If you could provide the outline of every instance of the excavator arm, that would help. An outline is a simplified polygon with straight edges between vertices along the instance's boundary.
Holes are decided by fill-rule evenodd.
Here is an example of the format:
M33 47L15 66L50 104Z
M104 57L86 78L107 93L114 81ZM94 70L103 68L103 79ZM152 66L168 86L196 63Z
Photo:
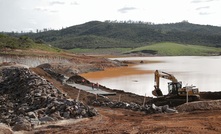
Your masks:
M152 92L152 94L156 96L163 96L162 92L159 87L160 83L160 78L168 79L169 80L173 82L173 83L177 83L178 82L176 78L171 74L164 72L156 70L154 74L155 75L154 78L154 84L155 82L154 87L155 88Z

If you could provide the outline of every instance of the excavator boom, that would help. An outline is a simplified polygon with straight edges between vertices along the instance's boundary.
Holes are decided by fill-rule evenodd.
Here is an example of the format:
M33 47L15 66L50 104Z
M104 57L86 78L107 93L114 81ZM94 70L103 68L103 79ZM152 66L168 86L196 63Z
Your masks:
M166 79L170 80L175 83L177 83L178 82L176 78L171 74L161 71L156 70L155 73L155 83L154 87L159 89L159 87L160 77Z
M176 78L171 74L161 71L156 70L154 74L155 74L154 79L154 84L155 82L154 88L155 88L152 92L153 95L159 97L159 96L163 96L161 89L159 88L160 82L160 78L168 79L169 80L173 82L173 83L177 83L178 82Z

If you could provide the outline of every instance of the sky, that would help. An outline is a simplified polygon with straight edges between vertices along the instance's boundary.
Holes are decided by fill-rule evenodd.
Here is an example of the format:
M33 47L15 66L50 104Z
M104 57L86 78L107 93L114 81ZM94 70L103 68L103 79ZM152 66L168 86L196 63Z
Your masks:
M31 31L36 32L37 29L41 30L45 28L50 29L59 29L81 24L91 21L103 21L107 20L116 21L126 21L131 20L136 21L151 22L155 24L174 23L184 21L184 20L195 24L221 26L221 10L220 6L221 4L221 0L0 0L0 31L9 32L13 31L16 32L26 31Z

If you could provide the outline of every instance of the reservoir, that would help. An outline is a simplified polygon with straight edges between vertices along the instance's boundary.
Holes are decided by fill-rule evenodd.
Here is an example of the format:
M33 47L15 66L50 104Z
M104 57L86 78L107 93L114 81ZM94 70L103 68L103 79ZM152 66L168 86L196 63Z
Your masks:
M111 60L130 61L138 61L137 64L130 65L128 66L115 68L105 69L104 71L94 72L82 74L82 76L91 81L96 83L97 82L107 87L112 89L123 90L127 92L131 92L136 94L149 96L153 96L151 92L154 88L154 71L157 70L163 71L172 74L176 77L178 81L182 81L183 86L189 85L193 85L199 88L199 91L221 91L221 56L174 56L172 57L134 57L114 58L110 58ZM160 88L165 96L168 92L167 83L171 81L161 78L160 81ZM143 63L138 62L142 61Z

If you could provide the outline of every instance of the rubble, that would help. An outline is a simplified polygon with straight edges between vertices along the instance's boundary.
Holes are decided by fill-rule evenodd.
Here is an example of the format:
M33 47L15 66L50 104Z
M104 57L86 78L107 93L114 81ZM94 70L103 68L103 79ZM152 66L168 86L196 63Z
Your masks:
M179 112L175 109L169 108L169 105L159 106L154 105L156 104L152 104L152 107L155 111L155 113L177 113Z
M65 76L62 74L56 72L49 63L47 63L37 66L39 67L49 74L58 81L63 82L65 81L63 80L66 80Z
M154 104L151 105L147 105L147 104L143 106L132 102L131 103L121 102L115 101L117 102L115 102L108 100L104 101L94 100L91 103L91 105L96 106L100 106L114 108L120 108L127 109L135 111L141 111L146 113L146 114L163 113L177 113L177 110L175 109L169 108L169 106L167 105L161 106L157 106Z
M0 114L1 112L0 118L0 122L10 126L16 131L23 130L31 130L35 126L46 123L51 121L55 121L64 119L89 117L97 115L97 111L95 109L85 105L72 99L69 99L61 92L49 82L43 78L32 72L27 68L19 67L15 67L10 67L0 69Z

